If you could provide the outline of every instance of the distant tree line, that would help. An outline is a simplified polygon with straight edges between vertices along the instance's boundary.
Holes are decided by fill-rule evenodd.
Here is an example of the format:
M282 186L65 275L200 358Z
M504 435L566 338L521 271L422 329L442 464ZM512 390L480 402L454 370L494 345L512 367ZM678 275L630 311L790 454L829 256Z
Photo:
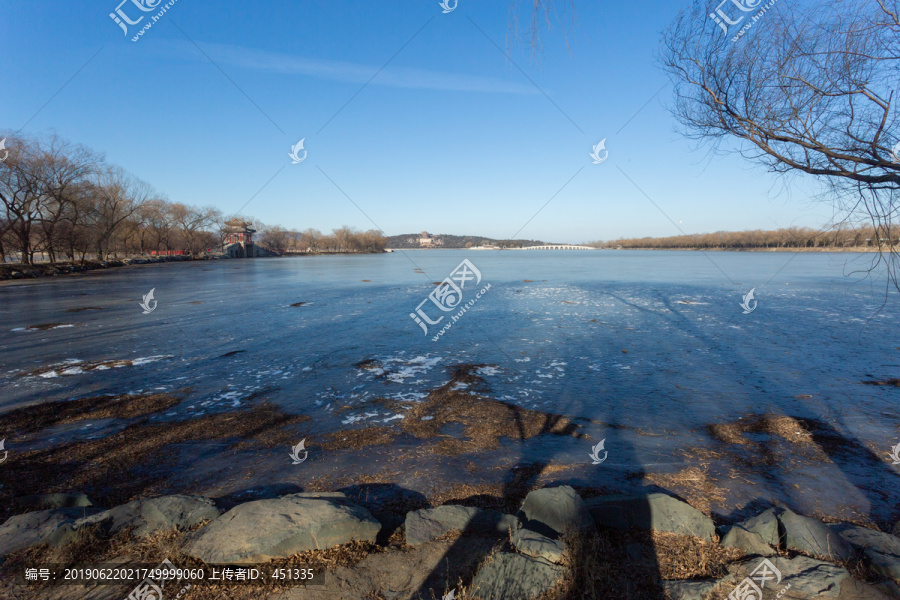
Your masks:
M6 150L0 150L0 264L10 261L32 264L37 260L84 262L88 256L99 260L156 253L181 253L195 257L207 249L220 249L224 238L224 217L218 209L170 202L150 185L118 166L108 164L103 155L84 146L66 141L57 136L32 137L0 132L0 139L5 138ZM347 227L335 229L329 236L311 228L303 232L288 231L280 227L257 224L259 235L256 241L276 252L378 252L384 250L386 239L377 231L358 232Z
M837 229L824 232L810 228L791 227L774 230L758 230L735 232L722 232L655 238L650 237L621 239L604 242L595 242L591 245L599 247L678 249L745 249L768 248L793 248L891 246L891 241L885 238L879 238L875 227L864 227ZM897 244L898 240L893 240L893 245Z
M387 244L387 240L379 230L358 231L353 228L346 226L332 230L332 234L325 234L315 229L307 229L303 231L291 231L278 226L268 226L262 225L260 229L260 234L258 240L260 244L278 253L364 253L383 252Z
M179 249L194 255L202 248L218 244L216 234L211 231L222 218L215 208L200 208L169 202L149 185L120 167L106 163L103 155L81 145L70 143L56 136L30 137L13 134L0 135L7 142L0 168L0 261L12 260L31 265L37 256L56 262L60 260L83 261L88 254L101 260L112 256L142 254L155 251Z

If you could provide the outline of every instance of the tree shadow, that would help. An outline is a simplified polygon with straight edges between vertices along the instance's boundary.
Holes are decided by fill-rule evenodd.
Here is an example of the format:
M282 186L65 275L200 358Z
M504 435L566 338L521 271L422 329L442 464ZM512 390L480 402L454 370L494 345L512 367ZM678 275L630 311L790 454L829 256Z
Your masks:
M568 546L573 566L570 574L557 585L564 586L566 598L641 598L650 600L666 598L660 585L660 574L652 544L620 544L623 537L619 532L602 531L567 531L563 538ZM439 567L433 570L412 597L423 600L438 600L457 587L471 588L477 569L471 569L454 580L444 574L453 571L448 567L465 555L468 564L480 565L495 552L516 552L508 537L497 540L488 552L474 540L483 539L484 533L477 525L470 523L442 557ZM538 489L537 480L547 472L548 461L520 461L507 471L499 497L480 495L448 502L499 509L512 514L517 514L522 522L527 521L518 509L530 490ZM518 442L523 443L528 438L520 407L509 405L510 416L518 426ZM537 438L554 431L564 417L559 415L546 415ZM638 524L650 526L650 504L639 506L633 513ZM616 445L616 455L633 464L636 458L633 449L626 444ZM541 533L560 538L558 533L544 528ZM574 433L578 426L569 422L566 433ZM628 572L624 579L620 567L627 564ZM472 552L477 553L477 560L472 561ZM514 572L509 577L518 577ZM521 573L524 578L529 573Z

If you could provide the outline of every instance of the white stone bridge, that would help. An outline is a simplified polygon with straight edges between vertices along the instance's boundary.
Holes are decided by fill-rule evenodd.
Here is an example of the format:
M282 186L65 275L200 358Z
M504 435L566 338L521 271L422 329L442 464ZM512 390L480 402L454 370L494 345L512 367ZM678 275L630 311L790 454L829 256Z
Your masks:
M521 250L597 250L594 247L578 245L560 244L554 244L550 245L543 245L518 248Z

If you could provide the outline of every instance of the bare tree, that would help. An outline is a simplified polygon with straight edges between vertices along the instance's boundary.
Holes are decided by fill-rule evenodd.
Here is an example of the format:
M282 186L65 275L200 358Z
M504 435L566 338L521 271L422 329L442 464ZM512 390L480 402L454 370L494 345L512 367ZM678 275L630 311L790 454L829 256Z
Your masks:
M778 174L809 174L824 184L828 199L847 220L868 219L876 231L875 240L886 240L885 250L892 282L897 287L894 226L900 182L898 115L892 99L900 81L900 0L836 0L830 3L779 2L763 11L760 0L747 0L741 5L758 9L746 12L726 3L733 15L710 14L707 4L695 1L691 11L683 12L664 34L661 61L676 86L672 110L689 138L708 144L715 151L734 151Z
M171 212L173 220L184 240L192 257L197 255L200 248L205 247L205 241L201 243L200 234L220 221L222 216L219 210L213 207L195 208L178 203L171 206Z
M32 231L40 216L41 204L46 192L46 188L41 171L40 153L33 140L24 137L7 135L8 155L0 167L0 202L2 202L7 223L7 229L15 239L23 264L33 263Z
M290 236L288 231L279 226L265 226L261 232L259 243L273 251L280 253L284 253L290 243Z
M88 219L94 236L94 243L99 261L103 260L108 252L114 235L126 219L130 218L138 208L155 195L151 186L127 172L120 167L108 166L99 172L89 194L90 204Z
M71 144L54 135L44 142L39 141L35 142L35 154L44 188L40 209L40 224L44 242L50 261L56 262L57 233L58 224L63 221L71 206L82 197L84 183L93 175L102 163L102 156L84 146Z

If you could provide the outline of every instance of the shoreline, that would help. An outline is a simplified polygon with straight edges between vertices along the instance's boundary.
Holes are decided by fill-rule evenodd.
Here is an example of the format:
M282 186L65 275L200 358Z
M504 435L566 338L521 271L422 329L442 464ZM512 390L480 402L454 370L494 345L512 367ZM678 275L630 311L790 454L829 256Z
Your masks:
M228 260L254 260L258 259L353 254L382 254L378 252L332 252L310 253L286 253L281 255L256 257L252 259L233 259L225 255L220 255L197 257L184 256L134 257L101 261L93 260L86 260L82 263L66 261L53 263L45 262L28 265L20 263L0 263L0 282L15 280L35 279L47 277L74 275L92 271L98 271L138 265L184 262Z
M801 512L789 502L741 501L737 507L715 503L719 490L703 466L620 486L606 479L574 480L550 463L519 458L481 484L470 478L477 465L465 467L470 477L429 486L404 478L400 464L316 477L305 470L340 454L367 453L370 468L381 461L371 450L380 446L397 452L414 437L430 446L410 455L418 464L423 456L478 460L472 450L501 451L500 438L526 440L562 436L587 440L580 418L518 409L486 395L458 390L461 382L480 388L474 365L456 365L447 384L433 390L424 401L410 402L400 426L341 430L309 445L289 478L271 470L261 486L242 468L239 479L208 473L224 487L194 478L172 479L178 462L165 459L164 449L187 443L225 451L231 463L242 451L259 459L267 447L284 455L312 419L308 416L287 414L266 402L199 419L160 421L154 419L188 398L190 388L171 394L100 396L6 411L3 425L34 439L65 425L116 418L127 428L99 438L14 453L8 466L23 474L0 491L4 517L0 522L1 590L37 600L56 600L62 591L52 583L26 583L21 577L27 567L76 572L70 591L95 592L104 587L123 598L138 581L106 579L90 573L124 564L153 567L161 562L181 571L191 590L184 600L285 600L374 598L385 589L403 592L397 598L445 597L454 588L457 600L516 597L523 593L509 568L525 574L543 600L566 600L589 582L600 597L613 597L624 578L634 593L626 597L659 598L723 597L765 557L795 586L823 589L841 584L842 598L879 598L877 590L891 591L900 562L889 554L900 528L895 515L880 522L837 513ZM774 457L831 449L811 420L759 417L709 425L710 437L738 452L759 439L744 436L763 432L782 441L761 450ZM241 583L220 577L224 567L255 569L265 574ZM279 570L308 569L309 582L275 577ZM819 581L821 570L839 575L832 584ZM679 595L701 584L704 595ZM445 433L452 423L461 427L456 436ZM375 363L359 363L358 370L378 368Z

